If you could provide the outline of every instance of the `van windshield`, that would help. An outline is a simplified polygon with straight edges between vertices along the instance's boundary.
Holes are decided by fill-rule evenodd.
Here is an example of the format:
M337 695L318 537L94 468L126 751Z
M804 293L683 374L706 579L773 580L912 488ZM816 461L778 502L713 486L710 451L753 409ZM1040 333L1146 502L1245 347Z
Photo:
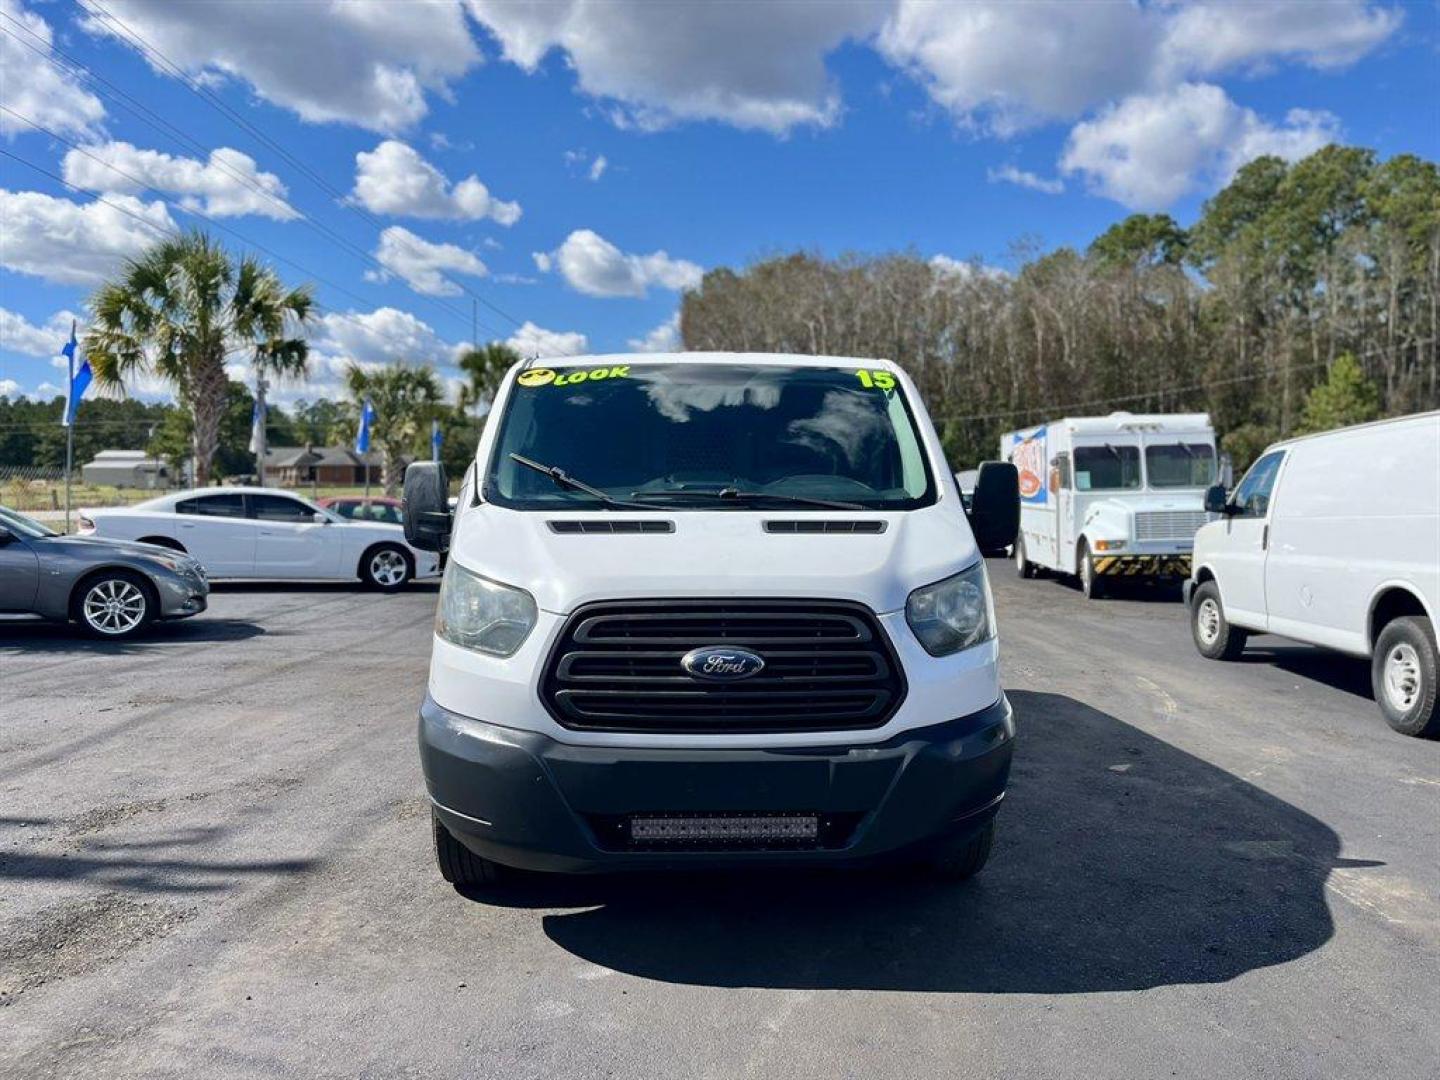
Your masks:
M1146 468L1149 486L1153 488L1192 487L1207 487L1215 482L1215 453L1210 445L1203 443L1175 443L1171 444L1152 444L1146 446Z
M1106 444L1074 447L1074 467L1075 487L1077 491L1136 489L1141 486L1140 454L1136 445Z
M555 469L620 503L665 509L753 509L756 505L783 506L786 500L826 500L871 509L912 509L934 502L934 487L911 411L893 375L881 370L745 365L640 363L578 368L532 368L520 373L511 392L487 476L484 497L500 505L525 509L613 505L578 487L562 486L533 466L536 462Z

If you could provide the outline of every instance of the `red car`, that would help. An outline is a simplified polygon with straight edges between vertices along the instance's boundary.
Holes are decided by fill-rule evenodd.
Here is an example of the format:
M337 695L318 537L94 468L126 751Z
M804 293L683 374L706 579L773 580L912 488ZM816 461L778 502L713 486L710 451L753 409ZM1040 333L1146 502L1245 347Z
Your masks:
M399 525L403 524L402 503L400 499L383 496L374 496L367 499L363 496L337 496L318 499L318 505L334 512L349 520Z

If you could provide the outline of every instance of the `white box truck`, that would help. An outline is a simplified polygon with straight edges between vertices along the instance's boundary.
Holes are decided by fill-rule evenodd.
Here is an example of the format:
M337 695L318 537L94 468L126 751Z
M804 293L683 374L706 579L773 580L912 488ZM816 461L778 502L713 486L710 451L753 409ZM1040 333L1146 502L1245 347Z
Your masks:
M1207 414L1136 414L1117 412L1104 417L1068 417L1001 436L1000 459L1017 465L1022 517L1013 553L1018 573L1028 579L1040 569L1079 576L1086 597L1102 596L1106 582L1117 577L1188 579L1194 534L1209 519L1204 507L1205 490L1216 481L1217 463L1214 433Z
M441 464L412 463L405 478L406 534L418 548L448 551L418 736L440 873L459 887L497 882L509 866L557 873L732 864L855 864L889 860L928 861L951 879L973 875L985 862L1010 763L1015 722L999 681L995 614L980 548L1010 544L1018 523L1015 469L995 462L980 470L968 516L917 390L892 362L809 356L683 353L576 358L512 368L501 385L452 516Z
M1186 589L1195 644L1204 657L1229 660L1240 656L1250 632L1271 633L1370 659L1373 691L1385 718L1394 729L1406 735L1440 736L1437 701L1437 617L1440 613L1440 411L1301 437L1272 445L1254 463L1231 495L1216 486L1206 495L1209 507L1224 516L1201 529L1196 537L1193 576Z

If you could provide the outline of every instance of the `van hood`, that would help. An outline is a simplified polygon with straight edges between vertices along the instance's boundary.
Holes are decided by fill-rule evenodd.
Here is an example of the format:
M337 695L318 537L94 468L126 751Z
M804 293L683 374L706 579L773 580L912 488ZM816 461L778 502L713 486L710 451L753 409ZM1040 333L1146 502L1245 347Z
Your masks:
M617 598L774 597L854 600L882 613L902 609L911 590L952 575L979 558L970 529L957 506L943 502L921 510L901 512L727 511L683 511L628 514L622 511L561 512L517 511L489 504L463 510L450 556L469 570L531 592L541 609L562 615L587 602ZM885 527L881 533L775 533L764 530L766 521L882 521ZM556 533L551 522L663 521L674 524L674 531L636 534Z

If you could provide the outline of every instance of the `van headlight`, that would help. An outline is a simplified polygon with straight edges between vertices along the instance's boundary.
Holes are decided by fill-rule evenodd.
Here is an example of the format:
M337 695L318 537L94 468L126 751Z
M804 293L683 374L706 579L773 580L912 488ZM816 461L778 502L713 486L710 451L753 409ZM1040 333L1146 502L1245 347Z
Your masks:
M907 600L905 612L907 622L926 651L933 656L946 656L989 640L996 635L993 602L983 561L945 580L913 590Z
M537 606L532 596L526 591L489 580L467 570L452 559L448 562L442 581L435 623L435 634L453 644L497 657L510 657L520 648L537 621Z

